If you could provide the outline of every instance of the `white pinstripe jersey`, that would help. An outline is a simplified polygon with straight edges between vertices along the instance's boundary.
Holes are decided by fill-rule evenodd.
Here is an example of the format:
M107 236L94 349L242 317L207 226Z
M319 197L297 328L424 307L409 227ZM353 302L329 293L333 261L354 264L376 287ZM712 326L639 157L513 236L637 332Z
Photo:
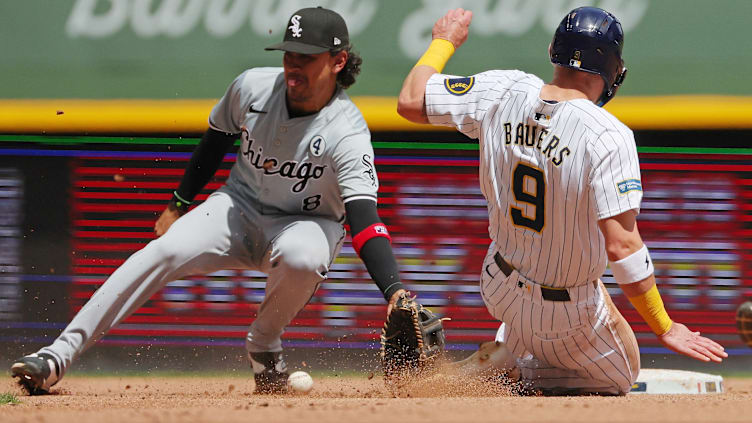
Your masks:
M544 82L536 76L519 71L488 71L469 78L434 74L427 83L425 99L427 115L432 124L454 126L468 136L479 140L480 159L479 178L482 191L488 203L490 236L501 255L525 277L540 284L556 287L578 286L601 276L607 265L604 239L597 224L597 220L617 215L631 209L639 210L642 193L639 164L632 131L605 110L584 99L553 103L543 101L538 97Z
M373 161L374 156L369 129L360 112L343 90L339 88L329 103L317 113L301 117L290 118L286 104L286 91L282 68L254 68L244 72L235 79L210 114L209 124L214 130L241 135L242 144L226 185L248 200L263 214L293 214L324 216L339 221L344 219L344 203L356 199L377 199L378 180Z

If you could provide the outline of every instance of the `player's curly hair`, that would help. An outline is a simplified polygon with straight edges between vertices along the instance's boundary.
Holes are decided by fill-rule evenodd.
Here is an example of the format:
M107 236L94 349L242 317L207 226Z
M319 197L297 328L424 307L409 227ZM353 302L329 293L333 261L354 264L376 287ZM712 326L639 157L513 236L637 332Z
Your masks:
M334 56L341 51L348 51L348 59L343 69L337 74L337 84L343 89L347 89L356 82L356 76L360 73L362 62L363 62L362 58L359 54L352 50L352 45L349 45L343 49L330 51L330 55Z

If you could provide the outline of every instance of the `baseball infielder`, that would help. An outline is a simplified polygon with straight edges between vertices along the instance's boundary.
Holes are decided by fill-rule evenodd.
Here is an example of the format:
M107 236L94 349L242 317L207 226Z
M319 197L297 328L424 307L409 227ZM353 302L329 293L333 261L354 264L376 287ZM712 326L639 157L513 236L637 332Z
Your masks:
M250 68L235 79L210 113L208 129L196 149L175 195L156 223L155 232L159 237L137 252L110 276L51 346L16 361L10 371L32 393L44 393L61 378L72 361L170 281L193 274L202 274L224 269L257 269L268 274L265 298L245 340L255 376L256 393L285 392L287 375L280 338L284 329L310 299L338 253L346 234L343 225L346 219L353 234L353 245L390 305L403 292L387 229L379 219L376 204L378 184L369 130L361 114L343 90L355 82L362 60L351 49L346 23L338 13L322 8L305 8L291 16L283 41L266 49L284 51L283 68ZM188 206L216 171L223 158L238 136L243 140L227 183L189 213Z
M452 126L480 143L480 187L488 202L490 246L482 268L480 291L490 313L502 322L492 354L497 368L511 369L533 387L547 393L580 393L627 394L640 369L638 344L630 327L614 306L600 279L608 261L621 288L666 347L699 360L720 362L727 355L718 344L668 317L655 285L652 260L637 230L636 220L642 196L639 164L632 132L601 106L611 99L627 73L622 60L623 35L620 23L610 12L586 6L569 12L558 27L548 53L554 66L553 80L547 84L534 75L514 70L485 72L467 78L440 74L451 54L466 41L472 13L461 9L452 10L434 24L432 45L406 78L399 99L398 112L413 122Z

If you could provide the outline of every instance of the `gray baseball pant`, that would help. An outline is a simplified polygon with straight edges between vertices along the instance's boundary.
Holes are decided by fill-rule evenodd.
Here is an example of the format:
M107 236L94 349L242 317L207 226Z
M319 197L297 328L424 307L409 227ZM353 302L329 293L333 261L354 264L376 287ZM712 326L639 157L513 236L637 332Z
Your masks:
M226 269L242 269L257 270L268 274L265 296L255 320L251 325L245 342L248 352L281 351L281 336L285 328L310 299L321 281L325 279L330 265L341 247L345 234L343 225L327 218L296 215L262 215L254 208L240 200L230 189L222 189L213 194L204 202L176 221L165 234L132 255L105 281L52 344L38 351L54 355L65 370L81 354L120 322L132 314L167 283L193 274L205 274Z

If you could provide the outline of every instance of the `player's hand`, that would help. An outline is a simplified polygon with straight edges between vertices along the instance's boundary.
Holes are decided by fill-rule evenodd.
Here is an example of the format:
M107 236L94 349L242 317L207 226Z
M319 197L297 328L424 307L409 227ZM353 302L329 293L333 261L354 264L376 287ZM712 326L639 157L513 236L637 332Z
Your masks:
M684 325L674 321L668 332L658 337L661 343L666 347L676 352L698 360L708 362L708 361L721 362L723 358L729 357L722 346L711 339L701 336L699 332L692 332Z
M407 292L403 289L399 289L401 290L396 291L391 297L388 304L387 311L387 316L390 315L393 308L396 302L400 296Z
M162 213L156 222L154 227L154 231L157 237L159 237L166 233L169 228L181 215L178 209L171 205L169 205Z
M457 8L449 11L435 23L432 32L432 39L443 39L449 41L454 45L455 49L459 48L467 39L469 26L472 19L472 12L461 8Z

